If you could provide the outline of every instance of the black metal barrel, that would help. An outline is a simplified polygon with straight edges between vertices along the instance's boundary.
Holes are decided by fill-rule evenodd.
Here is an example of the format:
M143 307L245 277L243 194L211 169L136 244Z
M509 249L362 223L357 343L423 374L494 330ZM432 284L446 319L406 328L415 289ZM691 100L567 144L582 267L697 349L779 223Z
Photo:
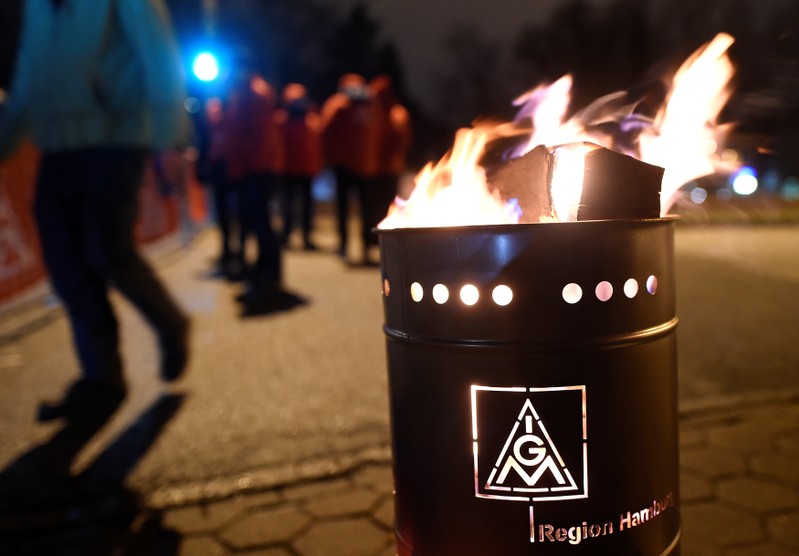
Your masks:
M393 230L379 231L387 342L394 467L397 547L399 555L514 555L518 554L646 556L679 555L680 519L679 515L675 308L673 257L674 218Z

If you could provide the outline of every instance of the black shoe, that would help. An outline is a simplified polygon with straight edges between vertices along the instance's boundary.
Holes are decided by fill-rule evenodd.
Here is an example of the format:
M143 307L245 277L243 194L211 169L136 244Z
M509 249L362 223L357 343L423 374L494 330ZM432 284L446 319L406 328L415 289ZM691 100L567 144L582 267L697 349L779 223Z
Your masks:
M183 317L181 323L173 330L166 334L162 334L160 338L161 363L160 372L162 380L166 382L171 382L180 378L183 374L188 365L190 351L189 348L189 342L191 327L191 322L187 317Z
M126 387L121 378L113 381L81 379L72 384L61 401L42 403L39 408L37 418L39 422L47 422L62 418L69 421L110 416L120 405L126 396Z
M242 257L233 257L227 261L224 270L224 275L227 280L233 282L241 281L245 278L247 270L245 262Z
M283 291L282 282L279 278L262 277L260 278L253 277L249 281L245 290L240 294L236 296L236 300L245 304L259 303L269 299Z

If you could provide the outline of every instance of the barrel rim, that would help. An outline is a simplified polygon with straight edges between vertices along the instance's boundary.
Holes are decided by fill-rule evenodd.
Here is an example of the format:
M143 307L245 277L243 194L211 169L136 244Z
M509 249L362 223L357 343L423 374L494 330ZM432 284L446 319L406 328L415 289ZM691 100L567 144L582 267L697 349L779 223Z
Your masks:
M373 228L372 233L392 235L396 234L419 233L471 233L488 232L519 233L543 226L558 226L565 227L602 225L607 226L622 226L636 224L675 223L682 218L678 215L672 214L655 218L590 220L562 222L540 222L509 224L495 224L423 227Z

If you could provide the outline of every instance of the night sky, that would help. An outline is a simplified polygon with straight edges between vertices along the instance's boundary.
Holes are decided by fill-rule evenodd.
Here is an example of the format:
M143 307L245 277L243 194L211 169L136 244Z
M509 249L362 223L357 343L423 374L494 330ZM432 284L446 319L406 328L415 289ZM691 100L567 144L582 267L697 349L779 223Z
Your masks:
M420 100L434 98L437 71L448 62L443 45L446 34L456 27L476 27L483 38L497 42L504 48L525 25L544 23L556 8L564 4L566 0L366 0L366 4L374 16L384 27L385 38L393 40L401 55L411 93ZM320 3L339 7L343 13L359 0L319 0ZM591 5L602 6L609 4L614 0L592 0Z
M411 93L421 100L434 98L437 71L448 61L443 44L446 33L458 26L474 27L483 38L497 42L502 48L506 47L525 26L544 24L557 8L566 4L568 0L364 0L372 14L383 25L385 37L394 41L401 55ZM798 0L748 0L756 24L761 24L780 6L788 5ZM656 9L668 9L669 5L689 3L709 11L708 6L720 3L706 0L640 0L641 4L650 8L650 13L654 13ZM317 0L322 4L327 4L338 8L343 13L359 0ZM588 0L587 4L593 8L601 9L613 4L616 0ZM529 83L530 88L537 83ZM713 18L709 12L706 17Z

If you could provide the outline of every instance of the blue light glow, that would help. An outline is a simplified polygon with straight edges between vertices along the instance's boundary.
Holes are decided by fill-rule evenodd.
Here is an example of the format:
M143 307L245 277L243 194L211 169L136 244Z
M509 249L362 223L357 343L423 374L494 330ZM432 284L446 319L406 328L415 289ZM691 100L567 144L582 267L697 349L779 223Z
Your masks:
M194 59L192 66L192 70L195 76L201 81L208 82L215 80L219 75L219 64L216 56L209 52L200 52Z
M755 192L758 187L758 181L755 170L749 166L745 166L740 168L733 178L732 183L733 190L740 195L749 195Z

